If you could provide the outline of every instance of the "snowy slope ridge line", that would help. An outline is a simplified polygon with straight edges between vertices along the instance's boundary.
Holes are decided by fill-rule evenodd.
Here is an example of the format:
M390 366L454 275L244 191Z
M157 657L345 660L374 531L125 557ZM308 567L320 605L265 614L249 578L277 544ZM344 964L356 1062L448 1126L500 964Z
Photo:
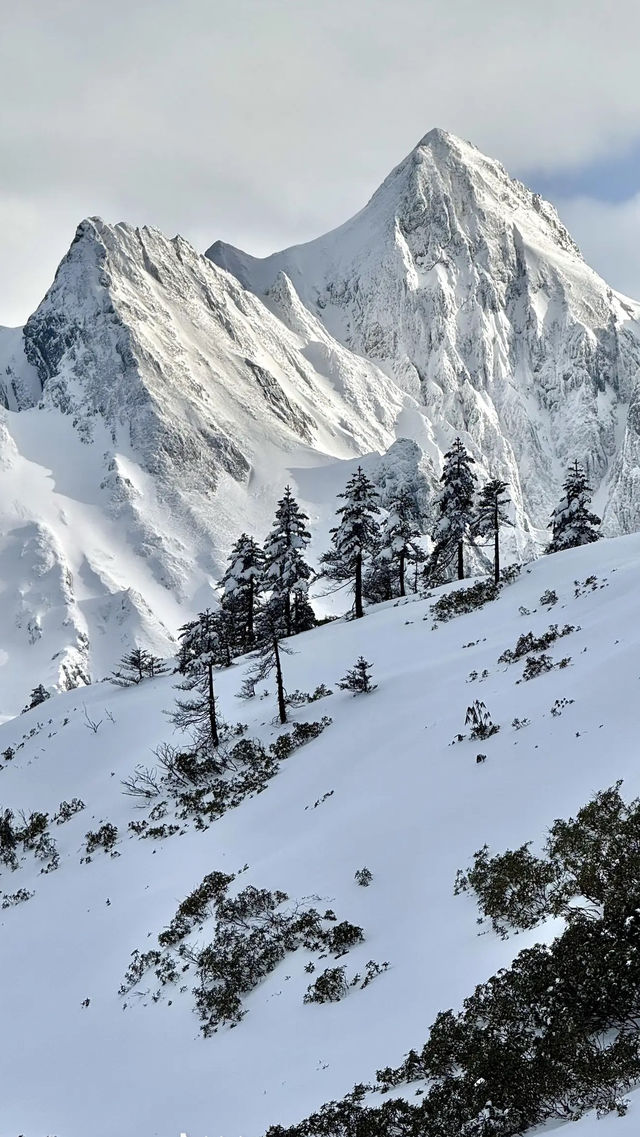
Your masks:
M640 521L634 471L637 466L637 380L640 357L637 304L613 292L587 265L551 205L509 176L501 165L454 136L437 129L427 134L381 185L363 210L341 227L313 241L258 260L218 240L206 254L262 297L288 322L293 321L288 305L280 300L283 274L311 316L321 321L334 338L375 363L425 406L439 452L458 433L483 465L512 485L515 499L532 527L545 527L566 466L575 457L584 463L596 488L608 533L636 530Z
M284 760L264 791L246 799L203 830L187 821L174 836L140 839L127 826L146 817L122 786L138 765L157 766L153 751L173 737L165 714L175 696L170 675L124 690L102 683L60 695L0 728L2 808L58 814L61 802L80 798L86 807L62 824L48 824L60 860L56 870L42 873L43 862L26 852L15 872L0 866L2 899L24 889L33 896L0 910L0 999L13 1032L3 1060L6 1074L0 1137L151 1135L235 1133L259 1137L271 1123L292 1124L421 1044L438 1010L459 1006L472 989L551 929L533 931L505 941L490 933L478 937L473 899L453 896L454 875L486 841L496 852L542 836L553 818L572 816L596 792L622 777L625 799L639 794L636 725L640 536L629 536L540 559L485 608L432 627L432 599L374 607L362 621L338 621L294 638L284 663L287 690L312 691L323 682L335 693L290 711L291 724L332 718L322 734ZM368 960L389 961L390 969L336 1004L305 1005L310 951L291 952L245 998L246 1015L236 1027L202 1039L191 993L194 979L165 988L158 1002L141 994L124 1005L117 993L134 948L151 949L186 897L213 871L237 875L232 895L248 885L286 892L293 903L304 898L363 928L366 938L338 962L362 974ZM280 736L271 681L249 702L234 699L249 665L241 661L215 677L221 710L229 723L240 717L249 736L269 745ZM540 637L553 622L575 628L548 650L555 663L568 656L571 664L520 684L521 666L497 661L526 631ZM465 709L476 697L484 702L500 732L484 742L449 744L464 727ZM371 662L377 690L355 698L335 686L360 653ZM86 835L106 822L118 827L112 856L98 847L86 861ZM366 865L374 876L368 888L359 887L353 874ZM636 1104L619 1128L633 1133ZM558 593L555 605L539 599L551 589ZM591 1137L590 1118L574 1129ZM118 1093L105 1094L106 1070ZM550 710L562 698L568 700L559 716ZM530 724L520 731L510 726L516 717Z

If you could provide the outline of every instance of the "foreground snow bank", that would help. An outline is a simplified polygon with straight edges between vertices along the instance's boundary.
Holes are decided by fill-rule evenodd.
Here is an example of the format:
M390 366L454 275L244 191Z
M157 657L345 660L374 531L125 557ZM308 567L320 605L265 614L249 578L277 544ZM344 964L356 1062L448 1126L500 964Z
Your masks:
M0 1003L6 1024L1 1137L81 1137L211 1135L258 1137L271 1122L291 1123L422 1044L435 1013L460 1001L541 932L500 940L489 933L478 936L473 899L453 896L454 875L486 841L495 850L541 838L552 819L574 813L594 792L623 777L625 797L640 793L637 741L640 537L632 536L540 560L485 608L432 628L432 600L384 605L356 623L335 622L292 640L293 655L286 659L286 688L310 691L325 682L335 694L291 712L292 721L333 720L323 734L285 760L267 788L202 831L189 824L184 833L155 841L138 839L127 826L144 815L121 785L138 764L155 765L154 748L173 737L165 713L174 698L171 676L123 690L104 683L60 696L0 727L0 805L15 811L56 813L62 800L82 799L86 808L50 830L60 855L58 870L41 874L42 862L27 854L15 873L2 868L0 887L4 899L25 888L32 897L0 910ZM157 1003L143 994L124 1003L117 993L134 948L149 950L189 892L212 870L242 874L237 885L284 890L293 902L307 898L362 927L367 938L344 959L349 971L363 971L368 960L389 961L389 969L364 990L354 989L338 1004L305 1005L307 951L292 952L245 1000L247 1014L239 1025L203 1040L190 993L173 989ZM219 699L226 719L247 722L249 735L269 744L278 737L273 692L249 702L235 700L247 665L241 663L218 676ZM572 659L569 666L521 683L522 665L496 663L525 631L539 635L553 623L576 625L549 654ZM484 743L450 743L464 728L466 707L476 698L484 702L500 731ZM372 662L376 691L355 698L335 686L360 653ZM632 1133L636 1107L624 1120L583 1120L570 1131L584 1136ZM106 821L118 827L115 857L98 849L87 863L85 835ZM353 875L366 865L374 875L370 887L360 888ZM523 730L512 727L513 718L530 721ZM539 601L553 589L558 602ZM559 715L550 708L566 699Z

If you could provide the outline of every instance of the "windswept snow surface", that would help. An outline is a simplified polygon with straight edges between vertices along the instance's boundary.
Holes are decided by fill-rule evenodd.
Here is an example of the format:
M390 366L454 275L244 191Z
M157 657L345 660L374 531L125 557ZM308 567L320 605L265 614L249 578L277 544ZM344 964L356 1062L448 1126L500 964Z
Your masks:
M326 682L335 694L291 713L292 721L334 720L321 736L287 758L264 792L228 812L208 828L152 842L127 834L127 824L143 815L120 784L139 764L154 765L153 748L173 736L165 714L174 697L170 675L124 691L103 682L61 695L0 727L0 750L17 749L0 771L2 809L55 812L62 799L82 798L87 808L64 825L50 827L60 851L60 868L43 876L31 858L14 873L2 868L0 891L34 890L31 900L0 911L0 1002L5 1030L0 1137L179 1137L259 1137L270 1123L292 1123L423 1043L436 1012L454 1006L529 943L554 932L553 925L503 941L489 932L479 936L473 899L453 896L454 875L486 841L495 851L541 839L553 819L574 813L595 792L623 777L625 796L640 793L637 740L640 629L640 536L630 536L538 560L484 609L432 628L431 599L379 606L357 622L337 621L290 641L294 653L284 659L286 687L309 691ZM117 993L133 949L149 950L186 895L211 871L240 872L232 890L249 884L286 891L293 902L308 896L365 929L366 941L343 959L350 975L371 959L391 966L365 990L354 990L339 1004L305 1005L307 951L299 948L246 998L247 1015L238 1026L201 1038L190 993L170 987L161 1002ZM566 622L580 627L552 650L554 658L571 655L571 666L517 685L523 665L497 665L498 656L522 634ZM269 742L278 736L272 684L252 702L235 699L248 663L244 660L216 676L224 718L249 723L249 734ZM501 731L485 743L452 743L474 698L483 700ZM334 685L361 653L372 662L377 690L355 698ZM588 1118L566 1131L583 1137L629 1137L638 1130L638 1104L626 1120L593 1124ZM106 820L119 826L116 858L99 851L82 864L84 835ZM366 865L374 875L370 888L358 887L353 874ZM553 587L558 604L543 609L538 598ZM550 713L555 700L574 699L558 717ZM514 716L531 722L521 731L510 727ZM468 683L470 671L489 676Z

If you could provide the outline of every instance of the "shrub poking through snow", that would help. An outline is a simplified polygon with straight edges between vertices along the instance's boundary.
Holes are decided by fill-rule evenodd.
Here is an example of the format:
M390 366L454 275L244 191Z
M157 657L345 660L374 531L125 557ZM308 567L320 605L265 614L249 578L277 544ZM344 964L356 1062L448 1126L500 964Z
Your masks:
M70 802L65 800L60 803L57 813L52 816L57 825L63 824L70 820L72 816L85 809L85 804L80 798L73 798Z
M552 658L548 654L542 653L541 655L528 657L523 671L522 678L523 681L528 681L552 670L554 666Z
M42 684L38 684L31 692L29 701L23 709L22 714L40 705L50 698L50 694Z
M539 603L545 607L553 607L558 601L557 592L552 589L548 589L540 596Z
M473 740L484 740L497 733L500 729L498 725L493 722L484 702L477 700L467 708L465 720L465 725L471 725L470 738Z
M138 798L149 805L162 794L172 802L175 820L183 822L193 819L196 827L202 829L247 798L263 791L278 772L280 761L285 760L298 748L317 738L332 721L326 716L319 721L295 723L290 730L280 733L267 751L260 741L245 737L232 741L245 731L242 723L234 728L220 726L220 747L215 753L198 750L184 750L163 743L155 752L158 765L150 769L138 767L132 777L123 781L123 792ZM149 821L162 820L167 816L167 801L157 801L148 814ZM163 832L153 831L141 820L129 826L140 837L161 837ZM167 836L177 831L167 824Z
M346 966L325 969L309 987L303 999L304 1003L317 1003L338 1002L348 994L350 989L357 987L364 989L379 975L388 969L388 961L381 964L371 960L366 964L364 976L357 972L348 982L346 976Z
M349 690L356 694L369 693L375 689L377 685L371 682L372 674L371 676L372 665L361 655L354 665L338 683L338 687L343 690Z
M457 616L480 609L486 604L496 599L501 589L492 581L482 580L468 587L457 589L446 594L439 598L431 608L430 614L436 624L447 622Z
M514 648L505 650L498 658L498 663L512 663L532 653L543 652L559 639L581 629L573 625L566 624L561 630L556 623L549 627L547 631L536 637L532 632L523 633L519 637Z
M473 890L482 913L503 936L510 929L532 928L549 916L563 916L566 929L549 944L534 943L464 1000L462 1011L438 1013L423 1049L410 1051L400 1067L377 1070L375 1085L358 1085L340 1101L329 1102L307 1119L289 1127L273 1126L266 1137L345 1137L366 1132L367 1137L407 1137L427 1133L436 1137L509 1137L561 1121L576 1120L591 1109L598 1114L626 1111L625 1095L640 1077L640 799L626 805L619 795L619 784L597 795L571 819L553 822L540 857L526 845L491 858L486 847L475 854L473 867L457 877L456 892ZM425 1084L418 1097L401 1094L372 1105L363 1100L368 1091L381 1092L419 1080ZM329 974L325 981L329 998L344 997L344 983Z
M326 968L308 988L303 1001L307 1003L315 1003L338 1002L347 995L349 990L346 978L346 966Z
M270 747L270 752L276 759L283 759L289 757L295 750L318 737L326 727L330 725L332 721L329 717L325 716L322 720L308 723L296 723L291 731L280 734L275 742Z
M115 845L118 839L118 830L116 826L109 822L105 822L95 831L89 831L85 836L86 846L85 844L86 854L83 859L86 864L91 860L92 855L97 849L101 849L105 852L113 856L118 855L115 851Z
M301 947L322 957L329 953L338 958L365 939L362 929L346 921L337 922L334 911L321 912L303 902L285 908L288 897L282 890L271 891L250 885L231 897L228 892L235 876L215 871L207 875L196 889L182 902L169 926L158 937L158 948L144 953L135 950L119 994L124 995L140 986L145 977L154 977L159 984L149 995L154 1002L160 1000L164 986L183 983L185 974L191 970L198 979L193 994L203 1034L207 1037L223 1025L236 1026L246 1013L242 998L270 974L288 954ZM211 923L214 927L203 944L204 927ZM312 960L305 966L308 973L316 969ZM344 974L343 967L328 970ZM325 998L312 1001L329 1001Z
M52 871L58 867L59 857L55 843L48 831L49 816L45 813L36 811L28 815L21 813L19 821L10 808L0 809L0 863L14 872L19 867L27 853L32 853L35 858L46 863L40 870L43 874Z
M35 893L24 888L20 888L14 894L5 894L2 898L0 906L2 909L6 909L10 907L16 906L29 900Z

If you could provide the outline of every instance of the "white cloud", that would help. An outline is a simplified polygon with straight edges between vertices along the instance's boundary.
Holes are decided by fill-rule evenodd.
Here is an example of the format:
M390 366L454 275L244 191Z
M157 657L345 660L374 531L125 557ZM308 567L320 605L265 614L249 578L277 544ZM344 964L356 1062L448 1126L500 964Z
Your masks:
M585 259L613 288L635 299L640 299L640 192L629 200L619 203L605 203L587 198L568 199L557 203L560 215L580 247Z
M636 80L640 9L636 1L540 0L534 5L504 0L301 0L117 0L106 6L78 0L23 0L4 15L0 51L0 135L3 141L0 187L2 206L0 318L23 317L37 303L80 217L92 213L160 226L206 244L219 236L260 251L316 235L353 213L424 132L437 124L465 137L512 168L552 169L615 153L636 138L640 121L640 86ZM25 209L33 215L22 246L16 242L10 205L13 201L17 222Z

